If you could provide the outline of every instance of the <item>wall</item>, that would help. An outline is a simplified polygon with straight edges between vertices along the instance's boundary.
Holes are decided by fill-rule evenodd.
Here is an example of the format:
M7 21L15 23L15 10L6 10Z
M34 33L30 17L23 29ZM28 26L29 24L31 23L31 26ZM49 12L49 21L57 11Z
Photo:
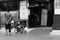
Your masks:
M7 11L2 11L0 12L1 16L1 20L0 18L1 22L1 24L4 24L6 20L5 17L5 13L7 13ZM18 19L18 11L10 11L11 15L12 15L13 19L17 21Z
M26 4L26 1L21 1L20 4L20 19L24 19L23 20L27 19L28 21L28 16L30 12L29 8L28 10L29 3Z
M54 15L53 19L54 17L53 22L53 29L56 30L60 30L60 9L55 9L54 13L55 11Z
M54 3L54 14L53 25L53 30L60 30L60 0L55 0Z

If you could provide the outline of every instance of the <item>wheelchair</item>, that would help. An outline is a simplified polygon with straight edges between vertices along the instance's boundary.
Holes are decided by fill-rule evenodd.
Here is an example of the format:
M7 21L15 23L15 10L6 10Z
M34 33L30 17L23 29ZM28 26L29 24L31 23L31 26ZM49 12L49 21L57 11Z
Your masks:
M23 34L21 33L26 33L25 29L24 31L25 27L25 26L21 24L19 23L21 22L17 22L15 26L15 30L13 31L17 34L19 33Z

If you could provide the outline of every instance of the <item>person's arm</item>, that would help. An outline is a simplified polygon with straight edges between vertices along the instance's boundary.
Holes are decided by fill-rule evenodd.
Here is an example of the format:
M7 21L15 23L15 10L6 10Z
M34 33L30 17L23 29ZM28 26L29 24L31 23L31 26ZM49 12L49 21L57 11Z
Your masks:
M10 14L10 20L9 18L8 23L11 22L12 18Z

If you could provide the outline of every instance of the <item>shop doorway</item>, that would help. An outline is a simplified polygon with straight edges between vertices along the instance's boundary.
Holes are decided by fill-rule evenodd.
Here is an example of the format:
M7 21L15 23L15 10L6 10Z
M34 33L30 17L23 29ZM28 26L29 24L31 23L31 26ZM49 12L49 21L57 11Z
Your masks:
M51 27L53 25L53 21L54 9L54 1L46 2L35 2L37 1L33 2L32 0L32 3L30 5L29 9L30 9L29 22L29 28L40 27ZM38 6L34 6L37 4L38 4Z

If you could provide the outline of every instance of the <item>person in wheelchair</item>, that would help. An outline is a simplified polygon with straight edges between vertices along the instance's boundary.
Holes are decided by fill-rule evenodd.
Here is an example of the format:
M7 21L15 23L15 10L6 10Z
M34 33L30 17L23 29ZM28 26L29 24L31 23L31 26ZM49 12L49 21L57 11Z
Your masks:
M15 25L14 25L17 32L18 34L19 28L18 26L20 25L20 22L16 22Z
M17 29L17 33L23 33L24 31L25 26L21 24L19 23L21 22L17 22L16 26L15 24L15 29Z

